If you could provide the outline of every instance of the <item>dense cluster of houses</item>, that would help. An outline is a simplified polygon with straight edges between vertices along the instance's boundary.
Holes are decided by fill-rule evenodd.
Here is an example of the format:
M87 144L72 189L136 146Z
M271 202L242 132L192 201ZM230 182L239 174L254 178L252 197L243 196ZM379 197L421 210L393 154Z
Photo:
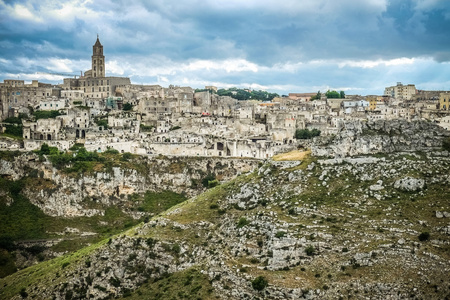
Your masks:
M33 81L28 85L22 80L5 80L0 85L0 121L8 120L12 117L22 117L23 135L22 139L1 138L0 149L22 149L26 151L38 149L44 142L65 151L77 143L84 144L87 150L101 152L111 148L124 152L147 155L157 155L222 156L268 158L279 152L297 147L295 133L297 129L319 129L323 135L334 134L347 119L369 120L402 118L407 119L428 119L450 130L449 91L418 91L414 85L396 85L385 89L384 95L347 95L343 98L327 98L325 94L318 98L316 93L293 93L286 97L278 97L268 101L239 101L229 96L218 96L215 87L208 87L200 93L189 87L170 86L166 88L158 85L133 85L128 77L105 77L105 58L103 54L103 48L98 39L93 47L92 68L79 78L66 78L62 84L54 85ZM32 118L36 111L59 112L44 118ZM9 124L2 122L2 131Z

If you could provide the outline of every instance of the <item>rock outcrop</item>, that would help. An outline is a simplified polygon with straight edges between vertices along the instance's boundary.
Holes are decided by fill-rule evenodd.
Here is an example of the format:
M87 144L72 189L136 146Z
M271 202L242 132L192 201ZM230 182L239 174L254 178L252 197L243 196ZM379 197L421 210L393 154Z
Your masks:
M446 152L412 155L408 153L392 153L389 157L360 157L329 159L307 158L302 164L287 168L277 164L266 163L253 172L209 190L126 232L76 253L27 269L1 280L0 299L20 299L19 292L21 288L31 297L38 299L90 298L95 299L124 296L139 288L144 282L153 282L196 265L207 276L213 288L213 294L221 299L388 299L410 298L443 299L450 297L448 275L450 271L449 255L450 239L448 218L450 190L450 158ZM251 284L260 275L268 281L268 286L258 290ZM191 298L196 298L193 290Z
M311 148L313 155L325 157L342 157L380 153L428 151L440 151L442 148L443 138L450 136L450 132L440 127L433 123L425 121L416 121L408 122L407 120L399 119L397 120L389 120L365 121L351 120L343 122L335 136L328 136L316 138Z

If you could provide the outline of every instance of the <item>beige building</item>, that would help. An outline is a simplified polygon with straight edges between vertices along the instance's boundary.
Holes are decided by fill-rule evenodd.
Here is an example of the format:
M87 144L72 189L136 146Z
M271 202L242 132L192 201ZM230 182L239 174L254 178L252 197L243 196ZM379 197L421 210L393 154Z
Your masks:
M410 100L412 99L413 95L415 95L417 91L414 84L403 85L401 82L398 82L396 86L386 87L384 93L386 95L395 98L395 99Z
M442 93L440 94L439 103L439 109L442 110L446 111L450 111L450 107L449 109L450 103L450 93Z
M98 36L96 42L93 46L93 53L91 57L92 68L84 73L84 76L77 78L65 78L64 82L61 86L63 90L79 90L84 93L84 97L94 99L103 99L111 96L115 96L116 87L123 85L131 84L130 79L126 77L105 77L105 57L103 54L103 47L99 40Z

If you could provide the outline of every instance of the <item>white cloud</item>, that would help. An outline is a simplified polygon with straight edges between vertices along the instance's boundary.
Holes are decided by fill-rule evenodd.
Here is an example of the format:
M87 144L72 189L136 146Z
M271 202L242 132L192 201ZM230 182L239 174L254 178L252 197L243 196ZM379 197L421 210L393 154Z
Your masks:
M387 60L381 60L383 59L375 60L366 60L352 61L350 60L339 62L338 63L339 68L347 67L368 68L373 68L377 67L381 65L388 66L408 65L412 65L417 60L414 58L408 58L402 57L404 58L398 58Z
M44 20L40 17L35 14L29 10L29 8L23 5L19 4L15 4L13 8L13 15L17 17L18 19L35 22L40 23L42 23Z

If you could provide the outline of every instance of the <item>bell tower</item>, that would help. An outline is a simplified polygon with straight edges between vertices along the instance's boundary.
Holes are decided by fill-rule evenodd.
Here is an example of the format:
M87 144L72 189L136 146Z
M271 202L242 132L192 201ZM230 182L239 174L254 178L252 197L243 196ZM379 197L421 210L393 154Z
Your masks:
M97 77L105 77L105 58L103 54L103 47L99 40L99 37L97 33L97 38L96 42L93 46L92 65L92 77L96 78Z

